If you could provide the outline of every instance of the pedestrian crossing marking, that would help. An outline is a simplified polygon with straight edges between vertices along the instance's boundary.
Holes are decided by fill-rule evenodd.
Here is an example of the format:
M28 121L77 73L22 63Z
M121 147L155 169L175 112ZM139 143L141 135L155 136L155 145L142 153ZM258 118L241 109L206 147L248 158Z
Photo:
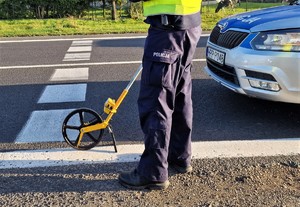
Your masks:
M91 40L83 41L77 40L79 41L73 41L70 48L68 50L64 57L63 61L83 61L90 60L91 53L90 52L92 51L92 42ZM89 53L87 53L88 51Z
M59 141L60 142L64 141L61 130L61 126L65 117L75 109L62 109L60 110L51 110L33 111L30 116L27 122L21 131L18 135L15 141L17 143L28 143L49 142L55 142Z
M55 69L55 71L53 75L51 76L50 81L60 81L77 80L88 80L89 70L89 68L72 68L70 69Z
M53 85L47 85L39 100L38 99L38 103L56 103L77 102L81 102L85 101L85 99L87 86L86 82L81 84L73 84Z
M81 41L83 40L76 40L78 41L74 41L72 42L72 46L79 46L88 45L92 45L93 40L92 42L92 40L87 40Z
M62 109L58 110L52 109L53 110L33 111L28 120L19 134L16 139L16 143L50 142L63 141L61 130L61 125L64 119L73 109ZM86 100L87 83L80 83L76 84L47 85L38 101L38 104L49 103L82 102ZM82 68L73 68L55 69L53 74L48 81L57 81L80 80L88 80L89 68L86 67ZM84 53L92 51L92 41L74 41L65 56L64 61L71 61L90 60L91 53Z
M68 52L90 52L92 49L92 47L90 46L71 46L68 50Z
M91 53L66 53L65 57L64 57L63 61L79 61L90 60Z

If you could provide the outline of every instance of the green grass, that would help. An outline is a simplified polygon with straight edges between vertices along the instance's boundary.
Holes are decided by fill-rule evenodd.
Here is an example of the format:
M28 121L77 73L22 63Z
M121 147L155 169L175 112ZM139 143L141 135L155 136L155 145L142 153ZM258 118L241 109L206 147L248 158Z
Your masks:
M3 37L31 36L44 36L51 35L49 36L66 35L93 34L125 33L138 32L145 32L148 26L141 20L134 20L130 19L113 21L107 20L86 20L70 18L65 19L57 19L35 20L4 20L0 21L0 36Z
M13 20L0 20L0 37L11 37L34 36L49 36L72 35L101 34L136 33L147 33L148 25L143 22L143 19L133 19L127 18L119 19L114 21L106 19L102 17L91 18L91 15L87 15L85 18L79 19L74 18L56 19L47 19L39 20L35 19ZM216 5L202 6L202 29L205 31L209 31L215 26L216 22L223 18L231 15L248 11L267 7L280 5L281 4L263 3L248 3L247 5L243 2L240 7L236 7L235 9L228 9L222 10L215 14L214 11Z

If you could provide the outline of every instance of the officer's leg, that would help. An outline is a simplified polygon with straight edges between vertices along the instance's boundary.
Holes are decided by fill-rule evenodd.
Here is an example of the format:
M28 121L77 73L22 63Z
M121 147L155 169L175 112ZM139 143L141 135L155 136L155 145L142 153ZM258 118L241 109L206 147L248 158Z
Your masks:
M192 125L193 113L191 93L192 93L192 87L190 70L190 66L188 66L183 73L182 79L178 85L175 101L175 107L172 119L172 125L168 160L171 163L184 167L190 166L191 160L191 141Z
M168 71L172 65L166 63L162 63L143 59L143 68L138 103L141 126L144 133L145 144L145 148L140 160L138 167L133 171L121 173L119 177L120 184L133 189L142 189L146 188L153 189L163 189L167 188L169 184L168 177L168 162L167 162L171 123L172 119L172 110L173 106L167 104L167 97L172 97L172 92L165 87L163 83L165 79L165 75L164 71Z
M192 169L184 168L189 166L191 162L191 143L192 123L193 115L192 100L191 96L192 92L191 73L191 64L197 44L199 40L201 33L201 29L199 25L199 27L193 28L186 31L185 36L182 45L184 45L184 53L182 57L181 68L183 67L182 75L178 85L177 84L177 89L175 101L175 107L173 115L172 127L170 140L169 155L169 161L181 166L188 171Z
M141 126L144 133L145 145L145 149L139 162L138 171L141 175L152 181L160 181L162 182L168 179L168 164L167 160L172 118L172 114L174 99L174 93L163 85L164 79L171 79L167 77L169 73L165 72L168 70L173 70L172 65L165 63L155 62L144 60L143 62L144 66L142 74L142 79L140 87L140 92L138 102Z

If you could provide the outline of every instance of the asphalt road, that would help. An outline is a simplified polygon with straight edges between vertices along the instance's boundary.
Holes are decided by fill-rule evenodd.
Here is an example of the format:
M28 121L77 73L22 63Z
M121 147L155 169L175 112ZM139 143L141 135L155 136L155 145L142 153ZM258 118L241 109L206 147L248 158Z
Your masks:
M66 146L61 135L61 122L72 109L87 107L101 112L105 101L108 97L117 98L127 84L140 62L142 56L144 39L143 35L122 39L107 35L87 37L87 39L62 38L58 37L51 40L34 38L0 39L0 165L7 161L18 163L39 161L45 163L52 161L62 162L65 158L61 151L75 153L70 149L57 150L60 156L54 159L41 157L30 161L32 155L37 154L34 150L26 150L30 155L27 160L25 152L18 149L32 149L43 148L42 153L50 152L49 148L62 147ZM57 166L58 167L14 168L0 169L0 206L7 206L171 206L201 206L205 207L230 206L299 206L299 155L290 156L253 158L193 159L193 172L186 175L177 174L170 169L170 178L171 185L166 192L133 191L128 190L118 184L117 177L120 171L132 169L138 163L97 163ZM206 35L199 42L194 61L193 84L194 122L193 141L254 140L291 138L299 140L300 105L272 102L254 99L236 94L216 83L204 73ZM143 140L139 124L136 104L139 87L139 78L133 86L111 122L118 142L139 142ZM92 154L101 157L101 151L90 150ZM7 150L13 155L6 159ZM20 154L25 156L19 159ZM127 35L119 35L123 38Z
M136 38L124 39L111 38L114 36L92 36L90 40L85 38L86 43L77 43L77 46L90 45L89 59L72 61L65 61L66 54L75 54L69 50L74 43L74 37L60 38L54 41L47 40L37 41L33 39L19 39L15 41L5 42L6 39L0 42L0 89L1 93L0 102L0 118L1 122L0 129L0 143L10 143L19 142L24 143L39 142L47 144L53 142L64 142L60 132L61 120L70 110L83 107L91 108L101 113L104 103L108 97L116 99L125 87L138 66L142 56L144 40L143 35L136 35ZM193 85L194 120L193 141L224 140L245 140L268 139L295 138L299 137L300 113L300 106L295 104L279 103L255 99L236 94L215 82L206 75L203 69L205 62L205 44L208 36L203 36L200 41L194 58ZM136 103L139 89L139 77L129 92L129 93L111 122L118 141L142 141L142 135L140 130ZM70 71L83 68L89 72L85 79L57 80L51 78L57 70L66 69ZM65 85L76 85L84 88L84 98L78 100L50 101L54 99L58 99L73 92L65 91ZM49 87L55 88L54 93L46 97L47 101L40 101ZM45 116L52 118L43 123ZM36 125L31 129L29 125ZM77 88L73 89L78 92Z

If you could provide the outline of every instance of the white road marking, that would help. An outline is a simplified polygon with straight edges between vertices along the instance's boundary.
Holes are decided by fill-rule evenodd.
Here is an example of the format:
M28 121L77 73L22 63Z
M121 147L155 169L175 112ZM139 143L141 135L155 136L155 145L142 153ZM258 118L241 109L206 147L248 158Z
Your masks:
M73 41L71 46L68 50L64 57L63 61L79 61L90 60L92 48L92 46L90 46L92 43L92 41ZM88 46L84 45L80 45L81 44L88 44L86 43L91 44ZM77 44L78 45L80 46L73 46ZM90 53L87 53L88 52Z
M79 80L87 80L88 78L89 72L89 68L72 68L68 69L55 69L55 71L53 75L51 76L50 81L62 81Z
M92 47L90 46L71 46L68 50L67 52L88 52L92 51Z
M64 109L60 110L53 110L37 111L33 111L27 122L21 131L18 135L15 142L18 143L29 143L46 142L50 142L63 141L61 129L62 123L64 119L69 113L76 109Z
M64 57L63 61L79 61L90 60L91 53L87 53L81 52L83 53L66 53L65 57Z
M146 36L133 36L129 37L129 36L127 37L95 37L77 38L61 38L43 39L36 39L18 40L6 40L0 41L0 43L20 43L37 42L50 42L65 41L69 41L86 40L108 40L125 39L135 39L146 38Z
M36 150L24 151L6 152L0 153L0 169L15 168L31 168L35 167L58 166L82 164L108 163L129 162L138 161L145 145L138 144L136 145L121 145L117 146L119 152L115 154L113 146L99 146L87 151L78 151L70 148L64 149L56 149ZM257 140L253 141L232 141L192 142L192 152L193 156L192 159L214 158L237 157L273 156L278 155L300 155L300 140L269 140L261 141Z
M73 84L53 85L47 85L39 100L38 99L38 103L57 103L76 102L80 102L85 101L85 100L87 85L86 83L82 84Z
M128 36L104 37L95 37L77 38L61 38L43 39L36 39L18 40L4 40L0 41L0 43L15 43L38 42L48 42L65 41L70 41L87 40L108 40L125 39L137 39L146 38L146 35L142 35L140 36ZM201 37L207 37L211 34L202 34Z
M91 40L86 40L82 41L80 40L76 40L78 41L74 41L72 42L72 46L81 46L88 45L92 45L93 41Z
M119 61L105 62L101 62L83 63L75 63L57 64L39 65L32 65L14 66L4 66L0 67L0 70L14 69L18 69L37 68L44 68L63 67L75 67L86 66L90 66L109 65L115 65L134 64L141 64L142 61L140 60L136 61ZM204 62L207 60L205 59L194 59L193 62Z

